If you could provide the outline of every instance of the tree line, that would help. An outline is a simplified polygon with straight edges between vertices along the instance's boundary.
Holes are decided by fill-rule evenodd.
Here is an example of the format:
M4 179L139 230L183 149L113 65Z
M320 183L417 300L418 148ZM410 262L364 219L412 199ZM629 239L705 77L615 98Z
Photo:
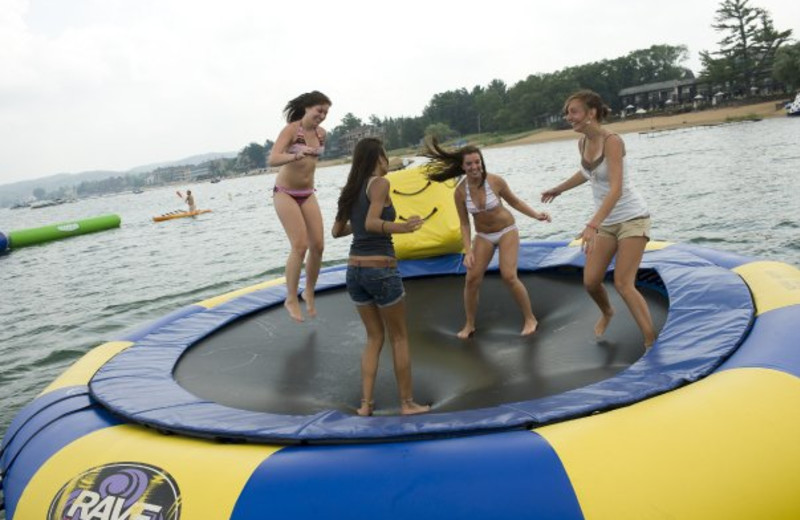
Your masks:
M687 46L654 45L647 49L637 50L624 56L567 68L551 73L533 74L509 87L505 82L496 78L485 86L458 89L435 94L419 117L381 118L371 115L368 123L381 128L388 149L414 147L427 135L434 134L442 138L484 133L511 133L563 125L560 115L564 100L576 90L587 88L599 93L614 112L621 112L619 92L627 87L672 80L695 78L694 73L683 65L688 58ZM793 92L800 87L800 43L791 43L792 30L777 30L770 14L764 9L750 5L749 0L723 0L718 7L712 28L722 35L717 51L704 50L700 54L702 67L698 80L713 85L716 91L723 90L733 97L746 97L767 87L774 92ZM349 112L332 132L330 141L364 123Z
M587 88L597 91L616 113L621 110L618 92L627 87L672 80L694 78L694 73L683 65L689 57L686 45L654 45L646 49L636 50L624 56L570 67L550 73L532 74L510 86L500 79L491 80L487 85L456 89L435 94L418 117L368 117L367 124L381 128L387 150L417 147L426 134L446 139L474 134L507 134L563 125L561 110L564 99L577 90ZM800 43L791 41L792 30L777 30L768 11L751 5L749 0L723 0L718 7L712 28L721 35L718 50L700 52L702 68L698 80L708 82L736 97L747 96L766 85L786 93L800 88ZM263 145L253 142L244 147L234 159L215 159L199 166L208 166L211 177L231 176L266 167L266 159L274 143L267 139ZM346 113L339 125L329 131L325 158L344 156L346 152L339 144L340 137L366 123L352 113ZM127 176L105 181L86 182L77 187L78 195L117 191L142 185L144 176Z
M416 146L426 134L434 133L444 138L481 133L507 133L520 132L561 124L560 116L562 104L568 95L582 88L589 88L596 91L611 104L612 109L618 109L618 93L622 88L645 83L692 77L692 72L680 64L687 59L688 52L685 46L655 45L647 49L637 50L622 57L567 68L551 73L533 74L509 87L503 80L495 79L485 86L458 89L435 94L419 117L383 118L371 117L369 123L382 128L387 148L392 149ZM361 125L361 120L348 113L340 125L333 130L331 139Z

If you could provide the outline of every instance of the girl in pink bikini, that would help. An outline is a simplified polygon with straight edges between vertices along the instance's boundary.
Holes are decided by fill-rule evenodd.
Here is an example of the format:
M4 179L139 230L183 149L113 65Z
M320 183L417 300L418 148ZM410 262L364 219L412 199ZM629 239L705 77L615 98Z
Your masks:
M300 306L298 292L300 273L305 258L306 282L302 297L306 304L306 311L310 317L315 316L314 292L320 268L324 245L322 215L315 195L314 176L318 158L324 151L326 132L320 125L325 119L332 103L328 97L317 90L300 95L287 103L284 112L288 123L280 133L271 150L268 160L269 166L280 166L273 190L273 200L275 209L290 242L291 249L287 259L285 273L287 288L287 297L284 304L293 320L300 322L304 319Z
M530 335L536 331L538 323L533 313L527 290L517 275L518 252L520 243L519 234L513 214L503 205L502 200L516 210L536 220L550 222L552 217L546 212L536 211L514 194L504 179L497 175L486 172L482 154L479 148L469 145L454 151L445 151L434 138L431 143L427 143L423 155L433 160L427 167L429 179L440 182L462 176L455 190L454 197L459 218L465 255L464 264L467 269L464 292L466 323L457 336L462 339L470 338L475 331L479 291L486 269L494 254L495 249L499 249L499 265L502 278L522 312L524 322L521 335ZM472 239L469 215L472 215L476 231L474 240Z

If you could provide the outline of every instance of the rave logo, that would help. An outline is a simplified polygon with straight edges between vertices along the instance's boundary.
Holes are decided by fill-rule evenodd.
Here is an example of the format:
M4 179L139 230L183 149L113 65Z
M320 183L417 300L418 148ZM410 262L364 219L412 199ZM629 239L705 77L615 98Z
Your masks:
M140 463L125 462L110 464L89 469L66 483L55 496L50 505L47 520L180 520L180 494L176 483L166 471L156 467Z

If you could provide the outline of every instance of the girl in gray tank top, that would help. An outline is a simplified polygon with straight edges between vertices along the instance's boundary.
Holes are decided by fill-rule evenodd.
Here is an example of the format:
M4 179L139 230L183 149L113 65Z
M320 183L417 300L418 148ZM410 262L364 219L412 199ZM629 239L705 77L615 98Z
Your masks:
M623 139L603 128L602 121L611 113L598 94L589 90L582 90L570 96L564 104L565 118L576 132L583 134L579 146L581 157L581 168L564 182L542 193L542 202L550 202L564 192L591 180L596 210L579 235L586 258L584 270L584 286L601 311L601 316L593 329L598 338L604 334L614 314L603 280L612 260L616 257L614 272L614 285L631 313L642 333L645 352L649 350L656 339L651 316L646 302L635 286L637 273L650 235L650 216L643 198L634 190L624 160L625 152Z

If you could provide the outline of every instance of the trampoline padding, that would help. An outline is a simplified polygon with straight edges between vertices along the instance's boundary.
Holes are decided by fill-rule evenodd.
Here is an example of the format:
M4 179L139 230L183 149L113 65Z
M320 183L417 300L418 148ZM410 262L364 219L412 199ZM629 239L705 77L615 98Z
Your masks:
M461 293L463 268L458 255L401 262L400 268L407 282L409 325L416 399L433 402L435 412L415 417L381 416L365 419L353 415L352 408L359 396L359 356L363 345L363 327L343 291L345 267L325 268L318 282L320 317L311 323L291 324L281 306L287 291L283 285L250 293L209 309L184 315L153 330L103 366L89 383L93 398L128 420L187 435L267 442L334 442L446 436L501 429L522 428L577 417L639 401L706 376L735 350L749 329L754 311L748 288L736 274L686 249L672 248L646 252L640 273L650 286L654 277L669 300L669 308L654 294L647 295L657 323L664 323L654 348L641 359L641 339L621 301L615 300L618 312L604 342L596 343L590 334L598 313L579 285L582 259L577 247L549 244L524 244L520 251L520 269L542 329L529 339L518 337L522 317L494 271L488 274L480 304L478 332L473 340L462 343L453 337L463 323ZM376 399L385 407L397 400L388 356L383 359ZM204 366L203 356L218 357ZM209 385L211 375L221 377Z

